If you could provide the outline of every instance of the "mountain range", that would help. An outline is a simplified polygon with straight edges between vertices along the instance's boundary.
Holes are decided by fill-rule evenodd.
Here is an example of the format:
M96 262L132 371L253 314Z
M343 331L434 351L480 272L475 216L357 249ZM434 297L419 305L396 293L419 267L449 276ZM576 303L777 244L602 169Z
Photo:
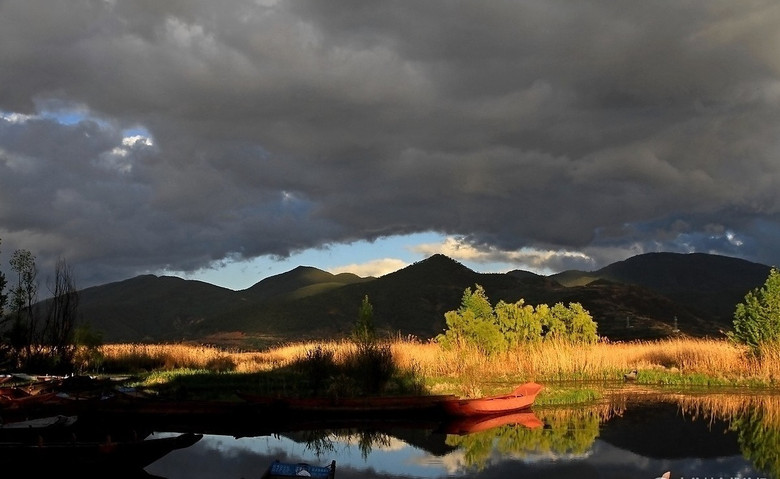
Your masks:
M639 255L590 272L572 270L547 276L521 270L504 273L479 273L444 255L437 254L392 273L377 277L362 277L349 273L333 274L305 265L265 279L244 290L236 291L203 282L168 276L144 275L79 291L81 319L102 335L104 342L147 342L196 341L227 346L260 348L277 343L346 338L355 324L363 298L367 297L373 308L375 326L382 333L396 337L432 338L445 330L445 312L458 309L465 289L481 285L493 306L500 300L534 305L579 302L598 323L598 334L613 340L655 339L675 335L716 338L731 329L734 310L748 292L764 285L771 267L731 257L707 254L650 253Z

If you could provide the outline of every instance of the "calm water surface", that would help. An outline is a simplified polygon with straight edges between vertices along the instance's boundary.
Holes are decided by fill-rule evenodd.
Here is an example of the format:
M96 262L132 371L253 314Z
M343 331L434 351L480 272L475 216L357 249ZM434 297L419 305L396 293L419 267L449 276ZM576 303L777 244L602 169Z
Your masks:
M710 394L640 391L630 391L613 395L603 404L573 408L545 407L532 409L539 423L515 424L511 421L484 430L445 429L449 426L374 424L370 426L282 432L269 435L246 437L207 434L201 441L186 449L174 451L146 468L148 474L170 479L233 478L259 478L272 460L325 465L336 460L336 478L485 478L530 477L565 478L622 478L655 479L670 470L672 479L719 478L755 478L780 479L780 395L771 394L718 393ZM155 436L175 434L156 431Z

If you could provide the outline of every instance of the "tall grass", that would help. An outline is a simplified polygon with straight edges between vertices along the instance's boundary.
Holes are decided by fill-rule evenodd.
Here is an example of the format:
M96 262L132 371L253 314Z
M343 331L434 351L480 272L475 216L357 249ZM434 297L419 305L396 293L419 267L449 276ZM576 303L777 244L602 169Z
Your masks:
M412 371L426 379L434 388L451 389L455 383L463 394L482 394L492 384L503 387L506 383L522 380L547 381L598 381L621 380L625 373L633 369L639 370L637 382L654 383L697 384L774 385L780 378L780 347L772 346L765 348L760 357L751 356L748 351L726 340L681 338L652 341L622 342L601 342L591 345L552 341L530 344L501 355L487 356L469 347L446 350L435 343L399 339L389 343L392 359L399 370ZM355 356L355 345L350 341L341 341L288 344L264 351L248 352L233 352L213 347L178 344L165 345L119 344L102 346L103 368L107 371L115 371L122 368L141 370L184 368L249 373L269 371L299 362L317 348L328 351L334 364L343 364Z
M464 348L446 351L435 344L396 343L397 359L402 365L416 364L425 377L457 378L461 384L495 382L520 378L539 381L598 381L621 380L628 371L637 368L639 382L674 382L692 384L774 384L780 377L780 347L767 347L760 359L750 356L747 350L724 340L702 339L669 339L665 340L617 343L575 344L564 341L535 343L495 357L487 357L475 349Z

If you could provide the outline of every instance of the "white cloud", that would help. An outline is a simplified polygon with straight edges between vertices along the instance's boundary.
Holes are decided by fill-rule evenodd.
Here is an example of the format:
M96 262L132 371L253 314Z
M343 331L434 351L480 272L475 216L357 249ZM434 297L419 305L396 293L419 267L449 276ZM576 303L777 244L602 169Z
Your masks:
M713 251L774 265L780 259L778 215L780 112L777 45L780 8L770 2L727 3L689 2L619 4L605 1L451 2L277 2L273 0L235 0L228 9L218 2L47 2L40 0L6 0L0 19L0 216L6 248L30 247L41 234L62 242L36 254L52 262L67 251L80 251L78 272L93 281L108 281L155 270L198 271L224 259L287 258L308 250L327 255L326 247L434 231L453 236L448 242L418 246L417 254L444 253L482 272L522 269L543 273L569 267L598 268L635 250ZM363 254L338 259L345 269L379 276L415 260L375 247L375 261ZM79 211L57 211L55 191L80 191ZM734 235L712 237L707 228L715 223Z
M440 243L428 243L415 246L413 250L427 256L435 254L443 254L461 262L485 266L493 266L488 270L476 268L480 272L504 272L511 269L521 269L543 274L548 274L559 271L559 264L567 262L585 264L593 263L593 259L583 252L562 250L548 250L532 248L523 248L519 250L503 250L491 246L479 247L469 243L464 239L450 236Z
M368 276L378 277L399 270L409 265L400 259L388 258L382 258L362 263L355 263L329 268L329 272L334 274L343 273L353 273L361 277L370 277Z
M6 112L0 111L0 119L7 121L10 123L23 123L31 119L34 116L13 112Z

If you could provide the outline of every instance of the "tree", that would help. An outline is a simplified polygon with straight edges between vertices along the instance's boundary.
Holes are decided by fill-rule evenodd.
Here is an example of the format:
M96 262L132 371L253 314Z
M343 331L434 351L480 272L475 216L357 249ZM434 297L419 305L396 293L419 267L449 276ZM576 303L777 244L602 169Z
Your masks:
M562 303L557 303L551 308L546 307L541 309L540 317L542 322L543 335L545 339L566 339L567 329L565 321L567 312Z
M729 335L730 339L738 343L747 345L754 354L760 354L761 346L768 343L775 343L780 342L780 272L776 268L772 268L763 286L755 289L747 293L742 303L737 304L733 321L734 329Z
M61 259L55 265L54 285L49 287L52 295L41 334L42 344L50 348L47 352L60 369L71 369L74 354L76 349L74 332L76 327L79 297L73 278L71 269L65 261Z
M19 249L13 253L10 263L12 269L17 275L17 283L12 292L12 303L14 322L11 332L11 345L18 351L25 350L27 359L33 357L33 346L39 344L35 335L35 313L33 307L37 300L38 285L35 258L29 250Z
M592 319L589 313L584 309L580 303L569 303L568 308L561 303L556 303L551 310L552 316L555 319L550 323L554 325L556 335L567 338L568 340L579 343L594 343L597 339L597 325Z
M396 372L396 368L390 345L386 342L378 341L375 330L373 319L373 308L367 295L363 298L352 334L352 339L356 346L356 352L345 360L347 373L367 393L378 393L383 389Z
M79 297L73 278L71 269L63 259L58 260L55 266L54 282L48 286L53 298L39 304L37 300L38 290L37 269L34 255L27 249L17 249L13 254L9 262L16 275L16 285L10 290L11 304L11 313L3 317L7 296L4 292L6 281L4 276L0 276L0 326L10 321L10 328L2 328L2 343L0 343L0 364L13 360L13 367L54 369L58 372L70 372L73 368L73 361L77 346L75 337Z
M373 320L373 307L369 300L367 294L363 299L360 307L357 320L352 333L352 339L355 344L364 347L375 342L376 336Z
M522 299L515 303L508 303L502 300L497 303L495 307L495 314L500 329L506 341L509 348L514 347L526 342L533 342L541 340L542 334L542 326L540 321L536 318L533 306L524 304Z
M5 308L7 303L8 297L5 291L7 285L7 281L4 273L0 269L0 331L3 331L3 326L10 318L5 316ZM0 341L0 367L5 367L11 357L9 345L4 341ZM0 238L0 244L2 242Z
M597 340L597 325L587 311L578 303L570 303L568 307L559 302L551 308L545 304L538 305L535 309L529 305L525 305L522 299L515 303L508 303L502 300L493 309L481 285L476 285L474 292L468 287L464 292L459 310L445 313L447 330L435 339L445 348L462 347L468 345L474 346L487 355L506 351L519 345L525 343L558 338L570 341L591 343Z
M456 311L450 311L444 314L447 328L444 334L438 336L437 340L445 347L462 347L468 344L475 346L486 354L498 352L505 349L505 341L492 307L482 286L477 284L473 292L470 288L466 288L462 297L460 308Z
M0 269L0 327L4 322L5 307L7 302L8 297L6 293L5 294L5 289L7 285L7 281L4 273ZM0 244L2 244L2 240L0 238Z

